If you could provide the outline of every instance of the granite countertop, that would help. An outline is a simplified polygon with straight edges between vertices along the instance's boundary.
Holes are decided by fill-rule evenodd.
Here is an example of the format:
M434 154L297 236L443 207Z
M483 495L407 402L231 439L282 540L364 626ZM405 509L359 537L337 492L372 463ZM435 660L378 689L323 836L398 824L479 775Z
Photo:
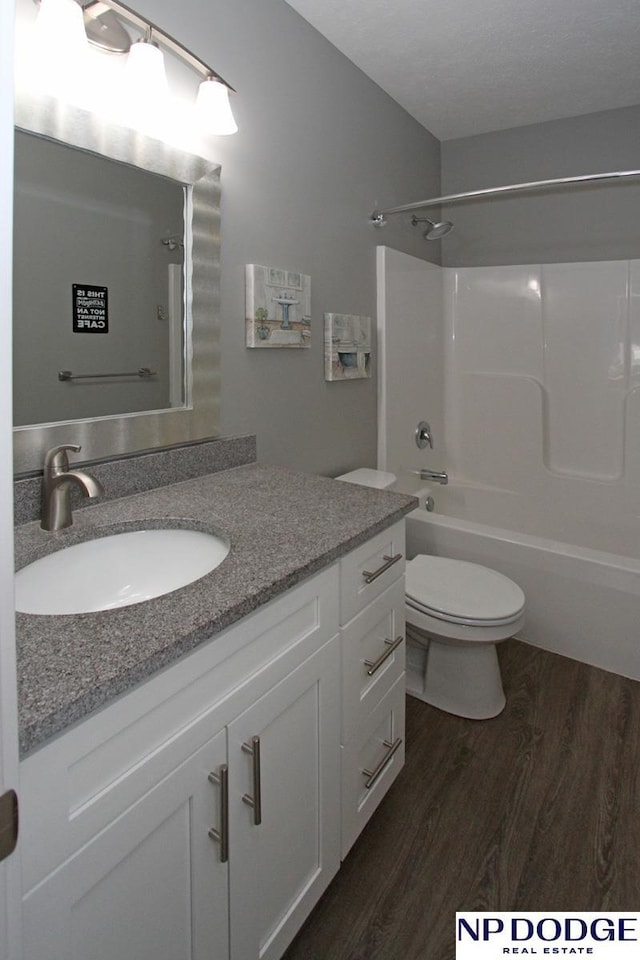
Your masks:
M46 533L36 521L16 527L16 567L79 540L140 527L178 525L220 533L229 538L232 550L220 566L199 580L164 596L131 606L94 613L58 616L17 614L20 740L21 752L26 755L55 734L168 665L209 638L310 575L318 571L401 518L417 505L414 498L278 468L251 464L75 511L73 526L58 533Z

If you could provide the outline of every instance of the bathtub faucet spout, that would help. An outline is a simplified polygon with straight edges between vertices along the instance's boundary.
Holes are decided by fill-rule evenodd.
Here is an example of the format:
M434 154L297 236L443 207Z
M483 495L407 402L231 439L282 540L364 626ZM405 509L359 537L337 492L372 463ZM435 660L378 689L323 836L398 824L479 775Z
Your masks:
M448 484L448 474L445 472L433 471L426 469L420 469L419 471L415 471L420 477L423 480L435 482L444 485Z

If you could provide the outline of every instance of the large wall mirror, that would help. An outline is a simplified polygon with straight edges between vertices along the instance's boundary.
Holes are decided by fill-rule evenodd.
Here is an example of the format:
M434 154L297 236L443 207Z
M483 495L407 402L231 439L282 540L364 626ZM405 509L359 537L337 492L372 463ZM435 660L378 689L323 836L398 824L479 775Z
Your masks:
M44 452L57 443L80 442L84 461L211 436L219 433L219 166L132 130L106 123L96 115L30 91L22 91L16 103L16 130L14 272L14 453L16 474L41 469Z

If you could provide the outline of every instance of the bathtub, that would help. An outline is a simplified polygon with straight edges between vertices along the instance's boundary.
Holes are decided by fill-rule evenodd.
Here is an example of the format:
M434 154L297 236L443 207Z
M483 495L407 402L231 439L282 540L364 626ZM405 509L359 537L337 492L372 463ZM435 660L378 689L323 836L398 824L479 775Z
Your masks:
M419 553L428 553L480 563L504 573L518 583L525 592L527 606L526 623L518 637L537 646L640 681L640 561L632 557L523 532L521 528L526 522L526 511L518 511L520 496L489 489L451 486L423 491L434 497L434 512L427 512L420 497L421 506L407 516L407 557L411 558ZM634 523L628 523L626 533L640 555L640 536ZM494 519L498 517L509 517L498 525Z

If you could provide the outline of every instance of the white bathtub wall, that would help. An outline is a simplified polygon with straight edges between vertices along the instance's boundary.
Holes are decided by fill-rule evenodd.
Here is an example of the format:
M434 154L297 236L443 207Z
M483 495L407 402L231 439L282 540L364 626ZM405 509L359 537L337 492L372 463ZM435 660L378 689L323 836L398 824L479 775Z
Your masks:
M448 464L450 473L461 481L520 489L522 479L538 471L541 455L543 354L540 333L540 296L539 269L527 265L490 268L443 270L446 311L446 406L448 437Z
M509 489L532 496L546 513L549 526L561 522L570 510L580 526L594 521L597 526L612 529L640 511L639 407L640 319L640 261L613 261L604 262L445 269L446 385L447 458L450 471L459 481ZM588 542L593 547L616 551L611 537L607 542ZM549 535L543 524L529 532Z
M445 469L457 485L491 489L517 519L512 529L608 552L640 557L640 537L635 537L640 513L640 261L629 261L460 268L443 268L386 248L378 249L380 378L378 466L399 475L399 488L415 494L422 484L408 469ZM414 430L419 419L429 419L434 429L435 449L420 451L414 444ZM510 524L478 516L479 522Z
M409 470L427 467L434 469L444 467L445 453L444 418L444 343L442 270L439 266L382 246L377 248L378 315L378 469L393 471L399 476L402 489L413 494L424 484ZM415 443L415 428L420 420L427 420L433 429L434 450L420 450Z
M630 388L629 286L630 263L623 261L594 263L550 264L541 267L541 311L544 348L544 369L543 380L547 404L547 416L545 426L545 464L555 473L606 480L620 480L624 465L624 415L625 397Z
M510 418L520 419L520 391L530 392L530 382L539 386L543 408L535 413L541 428L528 438L542 475L543 468L559 475L601 480L619 480L624 470L624 399L634 385L631 373L630 298L631 273L638 270L638 262L618 261L594 263L552 264L537 266L447 269L446 282L454 287L447 301L451 308L447 320L449 355L447 397L456 409L455 425L459 428L450 438L461 471L472 474L492 459L481 440L492 423L488 416L495 413L489 398L493 383L504 404L512 393L516 409L503 408ZM489 384L476 402L477 382L470 391L465 381L486 378ZM525 485L530 476L529 464L520 472Z

